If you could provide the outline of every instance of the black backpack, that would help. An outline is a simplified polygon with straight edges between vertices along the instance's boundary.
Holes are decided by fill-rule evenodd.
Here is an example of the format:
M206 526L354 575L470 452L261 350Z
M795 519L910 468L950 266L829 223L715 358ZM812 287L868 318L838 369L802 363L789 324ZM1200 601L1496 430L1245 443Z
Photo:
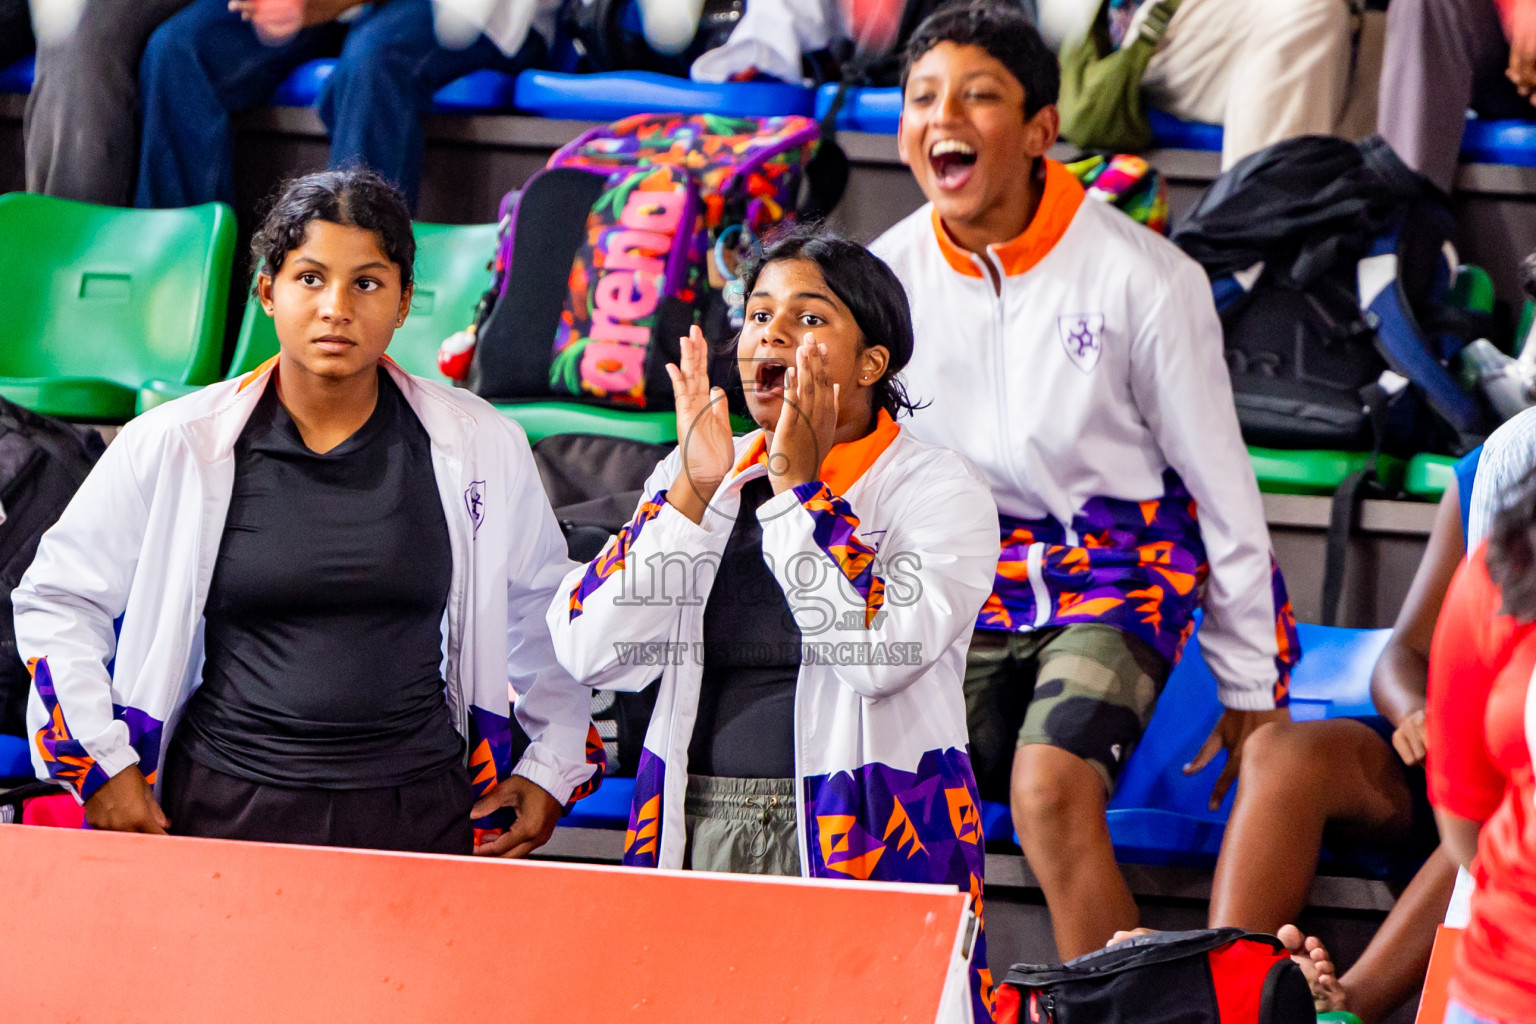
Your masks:
M635 0L574 0L563 7L562 27L578 58L577 69L584 72L647 71L687 78L693 61L705 52L724 44L745 12L746 0L704 0L697 31L689 45L679 54L664 54L653 49L644 37L639 7Z
M106 447L102 437L95 430L80 428L34 413L0 397L0 734L25 735L25 708L32 681L26 667L18 656L11 594L34 559L41 536L58 518Z
M640 500L642 487L659 460L669 453L672 446L590 434L557 434L543 438L533 446L533 454L548 497L567 540L570 557L581 562L591 561L631 518ZM633 776L637 768L643 741L655 705L657 689L654 683L638 693L594 691L591 716L608 753L609 776Z
M1117 1024L1126 1020L1144 1024L1315 1024L1316 1016L1310 991L1302 971L1275 937L1226 928L1183 932L1153 932L1057 965L1016 965L1008 971L997 990L997 1024Z
M1475 445L1492 426L1485 403L1461 387L1451 369L1463 347L1492 330L1485 318L1451 309L1446 301L1456 270L1453 216L1445 196L1403 164L1380 138L1356 144L1330 138L1305 137L1282 142L1245 159L1218 179L1173 233L1172 240L1203 265L1212 281L1242 434L1250 444L1286 449L1337 449L1409 455L1429 451L1459 453Z

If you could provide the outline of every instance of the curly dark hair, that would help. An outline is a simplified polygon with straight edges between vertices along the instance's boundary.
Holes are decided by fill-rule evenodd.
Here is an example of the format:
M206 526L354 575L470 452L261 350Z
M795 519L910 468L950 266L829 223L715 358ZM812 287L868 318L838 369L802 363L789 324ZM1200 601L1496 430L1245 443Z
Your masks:
M1536 621L1536 470L1532 470L1513 490L1496 515L1488 535L1485 558L1490 578L1500 587L1503 603L1503 611L1523 622Z
M1060 87L1060 67L1056 54L1047 46L1036 27L1021 7L1003 0L961 0L941 7L921 22L910 38L902 58L900 84L904 91L913 65L930 50L944 42L979 47L1005 66L1024 88L1024 117L1029 120L1042 108L1057 103Z
M911 400L898 374L911 359L914 337L910 308L904 287L893 271L868 249L817 224L801 224L770 236L761 252L748 259L740 269L745 295L750 296L762 271L772 263L801 260L815 264L835 296L851 311L865 346L884 346L891 355L883 376L873 386L875 406L895 418L903 413L909 414L921 407Z
M402 288L412 284L416 245L408 206L398 189L373 170L354 168L314 173L286 182L251 242L256 274L277 275L288 255L303 243L309 223L317 220L371 231L378 235L385 255L400 267Z

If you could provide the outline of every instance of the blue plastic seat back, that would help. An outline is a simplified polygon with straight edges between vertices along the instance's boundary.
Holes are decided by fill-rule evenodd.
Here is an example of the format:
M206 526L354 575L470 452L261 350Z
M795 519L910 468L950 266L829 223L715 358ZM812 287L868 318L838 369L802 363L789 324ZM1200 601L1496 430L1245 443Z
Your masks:
M903 103L902 90L898 87L855 87L848 90L836 121L837 130L885 134L897 134ZM815 117L819 122L828 113L839 86L835 83L829 83L820 87L816 94Z
M29 55L10 65L0 69L0 93L9 93L26 94L30 92L34 81L35 71L35 56Z
M444 113L468 113L512 111L517 78L501 72L485 69L462 76L439 89L434 96L434 110ZM337 62L335 58L320 58L303 63L280 85L271 98L272 106L307 107L315 103L324 84L334 72Z
M1299 721L1344 718L1372 718L1378 715L1370 694L1370 680L1375 664L1391 634L1391 629L1355 629L1298 623L1298 636L1303 656L1293 671L1290 691L1292 720Z
M1224 131L1221 125L1181 120L1165 112L1153 109L1148 111L1156 148L1207 151L1220 151L1223 145Z
M612 121L640 113L714 114L743 117L763 117L813 114L815 100L813 91L802 86L768 82L704 83L648 72L612 72L592 74L566 74L544 71L524 71L518 78L514 99L518 110L553 118L601 121Z
M1473 118L1466 122L1461 151L1461 162L1499 164L1519 166L1536 166L1536 122L1524 120L1488 120Z
M1215 813L1208 808L1208 798L1226 755L1220 754L1204 771L1194 776L1185 776L1181 768L1194 757L1224 711L1217 698L1217 683L1200 651L1198 631L1186 644L1181 660L1170 674L1149 726L1124 767L1109 807L1112 813L1117 810L1150 809L1174 812L1203 821L1224 822L1230 810L1232 794Z
M34 771L30 759L30 748L26 738L0 734L0 779L22 779L34 777Z
M577 802L571 812L562 820L561 824L570 827L611 829L622 830L627 827L635 783L634 778L621 778L605 777L596 792Z

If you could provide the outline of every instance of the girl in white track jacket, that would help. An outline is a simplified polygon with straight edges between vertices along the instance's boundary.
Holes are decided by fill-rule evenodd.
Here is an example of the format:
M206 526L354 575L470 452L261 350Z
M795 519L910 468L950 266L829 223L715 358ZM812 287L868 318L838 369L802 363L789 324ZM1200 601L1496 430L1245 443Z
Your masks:
M208 820L192 834L471 852L470 805L479 797L481 852L504 853L545 838L557 809L596 783L589 757L589 695L557 665L541 615L570 563L522 430L475 396L409 376L381 353L408 308L411 256L408 213L383 180L358 172L330 172L299 182L280 202L263 234L262 298L276 318L283 353L256 371L156 409L127 424L51 531L14 596L18 645L35 678L28 716L37 770L70 786L97 828L186 832L203 811L161 814L166 759L195 692L233 685L240 694L289 686L323 697L337 685L334 674L301 663L263 676L265 659L283 661L285 641L264 651L251 635L219 639L252 623L219 623L213 606L268 563L288 563L307 538L266 535L259 559L231 563L241 532L263 526L231 520L252 497L241 486L257 461L247 443L260 415L303 435L277 461L341 474L389 400L400 436L422 437L409 489L432 529L380 553L355 589L329 583L348 551L322 551L312 564L288 564L284 578L301 610L334 600L339 614L371 608L370 586L413 588L396 561L403 549L434 547L443 555L414 634L426 671L403 681L426 691L414 709L440 746L424 751L450 798L403 779L400 822L340 821L329 834L281 832L303 823L275 820L272 799L322 799L338 816L365 816L349 783L284 779L291 766L262 749L311 749L318 765L350 743L372 771L420 738L368 719L389 669L362 678L361 725L335 739L337 720L276 721L253 703L213 710L209 750L232 741L218 731L235 720L235 770L196 755L183 773L204 772L250 806L246 833L228 821ZM306 373L326 380L335 393L352 381L378 388L361 427L326 438L328 422L303 406ZM334 620L298 611L271 632L279 637L308 630L323 654ZM494 811L513 805L539 835L492 838ZM381 507L352 529L365 539L390 536L397 513ZM443 830L413 841L417 818L442 816ZM277 509L321 485L301 482L277 493ZM371 651L338 651L333 667L368 663ZM343 266L347 252L359 252L365 269L354 274ZM514 733L532 740L513 764ZM333 525L311 520L299 532L321 534ZM208 679L224 669L256 679ZM512 728L508 681L518 696ZM340 493L320 490L321 510Z
M774 243L745 278L749 296L737 355L753 416L764 429L732 441L721 393L708 390L703 335L684 340L682 367L673 369L682 444L651 475L635 518L590 565L569 574L548 616L559 660L580 682L604 689L639 691L660 676L656 708L645 740L625 842L625 864L949 884L971 893L980 916L984 848L961 689L967 643L995 569L997 516L988 489L964 457L915 439L892 418L907 405L894 376L911 355L910 323L899 284L886 266L855 244L802 230ZM977 943L971 1011L986 1020L992 1001L984 945Z

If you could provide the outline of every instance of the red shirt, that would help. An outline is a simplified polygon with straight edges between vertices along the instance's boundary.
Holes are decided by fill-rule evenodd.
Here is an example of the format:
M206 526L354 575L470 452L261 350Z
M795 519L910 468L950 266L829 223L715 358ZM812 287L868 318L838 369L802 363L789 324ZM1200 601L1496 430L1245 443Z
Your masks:
M1500 612L1502 596L1488 576L1482 547L1456 572L1435 630L1430 659L1427 722L1429 754L1427 764L1431 799L1436 807L1465 819L1484 822L1473 867L1477 888L1472 900L1470 921L1462 940L1450 994L1478 1015L1502 1021L1536 1021L1536 805L1536 784L1525 726L1527 693L1536 665L1536 624L1523 624Z

